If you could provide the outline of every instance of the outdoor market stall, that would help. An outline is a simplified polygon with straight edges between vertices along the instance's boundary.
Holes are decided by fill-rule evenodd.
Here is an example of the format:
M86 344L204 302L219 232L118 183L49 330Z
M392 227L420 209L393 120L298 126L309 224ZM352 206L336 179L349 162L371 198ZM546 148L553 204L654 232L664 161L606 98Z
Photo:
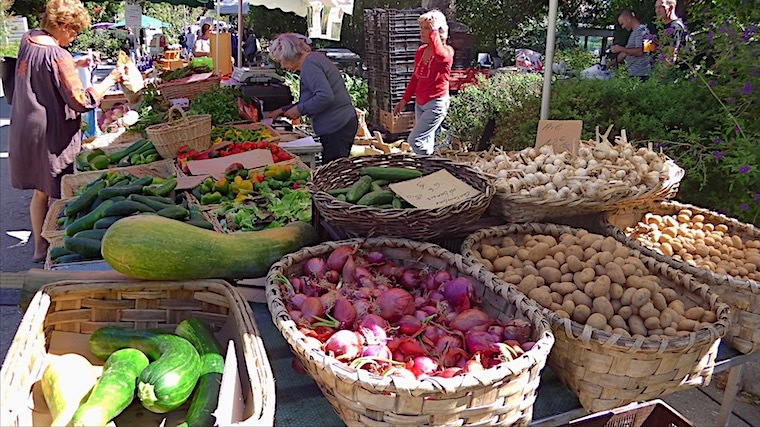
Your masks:
M699 208L663 202L676 194L683 171L661 152L598 131L596 139L567 145L549 143L517 152L442 153L429 157L387 153L339 159L315 169L280 144L281 132L261 122L260 105L210 77L187 66L174 86L165 81L142 92L134 121L114 120L128 132L136 130L141 139L87 150L78 155L75 173L62 180L64 198L51 207L43 232L51 244L46 267L63 272L114 269L132 279L57 282L40 289L32 300L1 373L3 419L18 425L46 425L57 416L85 424L194 419L223 424L400 425L560 423L585 412L605 411L708 383L714 372L757 357L759 235L753 227ZM65 380L75 372L59 362L76 358L80 381ZM125 379L129 382L105 399L105 386ZM188 110L168 104L171 100L186 99ZM87 403L79 403L95 387Z

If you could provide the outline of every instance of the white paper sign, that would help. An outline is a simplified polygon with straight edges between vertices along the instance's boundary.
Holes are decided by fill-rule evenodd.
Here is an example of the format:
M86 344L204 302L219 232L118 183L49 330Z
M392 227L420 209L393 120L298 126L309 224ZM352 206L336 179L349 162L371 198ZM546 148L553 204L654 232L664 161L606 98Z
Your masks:
M141 28L142 24L142 9L140 5L137 0L125 0L125 23L126 27L130 28L137 29Z
M438 208L456 204L462 201L475 196L481 192L450 174L447 170L443 169L420 178L390 184L389 186L395 193L417 208L430 209Z

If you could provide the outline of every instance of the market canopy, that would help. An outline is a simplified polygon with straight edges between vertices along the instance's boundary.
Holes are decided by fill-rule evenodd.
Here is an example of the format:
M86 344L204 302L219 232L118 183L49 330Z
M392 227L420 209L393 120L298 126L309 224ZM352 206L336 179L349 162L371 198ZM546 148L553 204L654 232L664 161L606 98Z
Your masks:
M141 28L147 28L158 29L162 27L168 27L171 25L161 21L158 19L144 15L142 15L141 20ZM126 27L125 20L122 20L110 26L110 28L115 28Z
M279 9L288 12L294 13L299 16L306 17L310 3L322 4L327 7L338 7L348 14L352 14L354 0L251 0L245 0L241 2L242 4L242 13L247 14L250 6L263 6L269 9ZM239 4L240 0L220 0L217 7L221 14L237 14L239 10ZM213 5L218 3L214 3L210 7L215 7Z

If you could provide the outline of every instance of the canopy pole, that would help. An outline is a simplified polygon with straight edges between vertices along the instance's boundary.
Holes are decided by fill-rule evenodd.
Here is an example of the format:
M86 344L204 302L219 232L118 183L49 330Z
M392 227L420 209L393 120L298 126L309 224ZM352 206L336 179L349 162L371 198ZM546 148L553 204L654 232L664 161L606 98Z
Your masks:
M238 0L238 26L237 37L238 41L237 46L237 67L243 67L242 54L242 47L244 40L243 27L243 0Z
M552 71L553 59L555 47L556 25L557 18L558 0L549 0L549 10L544 69L544 77L540 116L540 120L548 120L549 116L549 108L551 88Z

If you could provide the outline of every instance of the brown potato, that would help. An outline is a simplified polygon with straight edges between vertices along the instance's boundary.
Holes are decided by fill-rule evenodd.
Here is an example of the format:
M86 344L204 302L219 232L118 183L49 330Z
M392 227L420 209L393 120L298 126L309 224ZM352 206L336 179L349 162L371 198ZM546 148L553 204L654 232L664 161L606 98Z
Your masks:
M622 318L627 320L633 313L632 308L629 306L622 306L617 312L617 314L621 316Z
M573 300L576 306L581 305L585 305L589 307L592 305L592 301L593 301L590 297L580 290L576 290L572 292Z
M567 299L563 301L561 305L563 310L569 313L573 312L575 308L575 304L571 299Z
M547 267L541 267L538 272L540 276L544 279L545 283L550 284L560 282L562 275L559 269L552 267L545 266Z
M548 255L550 248L546 243L539 243L530 249L527 258L535 263L541 260Z
M516 247L516 243L515 242L511 237L507 236L506 236L504 237L503 237L501 242L501 246L506 248L507 247Z
M626 276L623 271L622 267L617 264L613 262L609 262L605 264L606 274L613 283L626 284Z
M695 320L700 320L704 314L705 311L704 308L700 307L697 306L689 309L684 312L684 316L688 319Z
M635 291L631 298L631 305L636 307L640 307L647 303L651 301L651 292L647 288L642 288Z
M571 255L576 257L577 259L582 260L584 259L584 249L579 245L572 245L571 247L570 245L566 251L566 254L569 258Z
M649 317L644 320L644 326L649 330L661 329L659 318L655 317Z
M509 269L512 265L512 260L514 259L510 256L504 256L496 258L493 262L493 265L496 271L505 271Z
M611 283L609 292L610 294L610 298L614 300L619 300L622 296L624 292L624 289L622 285L618 283Z
M532 291L540 286L536 276L532 275L524 276L517 286L518 290L527 296Z
M627 338L631 338L631 334L624 328L620 327L616 328L614 328L612 332L614 334L620 335Z
M647 336L648 331L644 324L643 319L637 315L631 315L627 320L628 326L631 333L636 334L643 336Z
M503 256L507 256L512 257L516 255L519 248L516 246L503 246L498 249L498 256L502 257Z
M555 313L559 316L563 318L569 319L570 317L570 316L566 311L562 310L555 310Z
M626 329L627 325L626 321L621 316L616 314L612 316L609 320L608 324L614 328L622 328Z
M627 306L631 305L633 296L637 290L636 288L626 288L621 297L620 300L623 305L623 306Z
M606 276L598 276L595 282L595 285L592 290L594 297L609 297L610 293L610 288L611 286L609 278Z
M592 306L594 312L602 314L605 318L605 320L611 319L614 314L614 310L612 305L606 297L598 297L593 300L593 308Z
M517 274L513 274L505 273L503 280L508 283L517 285L518 284L523 280L523 277Z
M585 325L587 319L591 314L591 310L588 306L584 305L576 305L575 309L571 315L572 320Z
M665 298L662 293L657 293L652 296L652 300L655 308L661 311L667 308L667 303Z
M605 238L604 239L602 243L601 250L608 253L612 256L612 253L617 249L620 244L614 237L609 236Z
M550 288L554 291L559 293L564 296L565 295L570 294L578 288L574 283L570 282L556 282L550 284Z
M594 328L599 329L603 329L607 324L607 318L603 315L599 313L593 313L586 319L586 324Z
M498 250L493 246L484 244L482 245L481 246L481 251L482 257L490 261L494 261L498 256Z
M660 311L655 308L650 300L643 305L639 307L639 316L645 319L652 317L657 317L659 322Z
M570 272L574 273L583 270L584 266L583 262L581 261L579 257L573 254L569 254L566 259L566 264L568 267Z
M532 290L528 295L528 297L534 300L543 307L550 308L553 301L550 292L545 289L549 288L540 287L542 288L537 288Z
M558 304L558 305L562 303L563 301L563 296L557 292L551 292L550 294L554 303Z
M716 313L710 310L705 310L704 314L703 315L700 320L701 322L712 323L716 322L717 318Z

